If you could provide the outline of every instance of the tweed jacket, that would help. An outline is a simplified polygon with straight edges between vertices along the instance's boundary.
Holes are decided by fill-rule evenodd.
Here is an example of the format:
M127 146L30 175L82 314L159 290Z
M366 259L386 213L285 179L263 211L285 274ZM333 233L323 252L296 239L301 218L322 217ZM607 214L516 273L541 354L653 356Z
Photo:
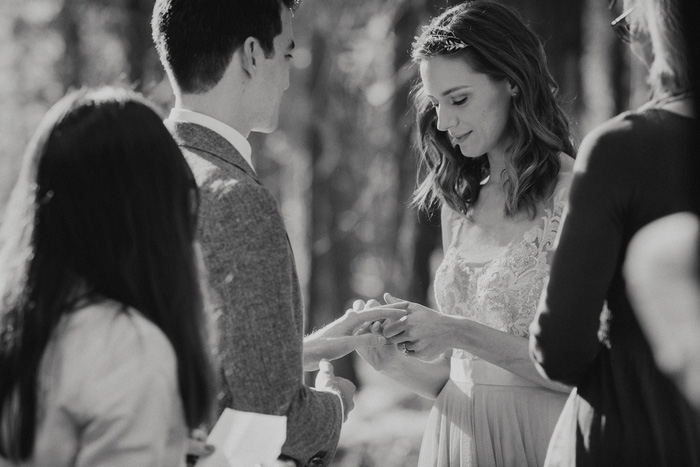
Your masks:
M220 411L227 407L244 411L287 416L287 437L281 453L295 460L300 465L327 465L335 453L343 417L341 400L337 395L307 387L303 382L302 357L303 329L303 306L294 258L283 221L274 197L261 183L250 166L228 141L212 130L195 124L180 122L172 126L173 133L193 172L200 190L199 233L218 325L221 374Z

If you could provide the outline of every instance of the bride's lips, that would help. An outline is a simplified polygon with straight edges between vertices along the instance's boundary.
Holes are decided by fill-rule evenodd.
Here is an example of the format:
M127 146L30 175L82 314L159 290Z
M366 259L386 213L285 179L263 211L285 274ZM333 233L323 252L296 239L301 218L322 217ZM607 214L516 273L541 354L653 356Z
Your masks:
M472 132L473 131L468 132L461 135L451 136L454 145L455 144L459 144L465 141L469 136Z

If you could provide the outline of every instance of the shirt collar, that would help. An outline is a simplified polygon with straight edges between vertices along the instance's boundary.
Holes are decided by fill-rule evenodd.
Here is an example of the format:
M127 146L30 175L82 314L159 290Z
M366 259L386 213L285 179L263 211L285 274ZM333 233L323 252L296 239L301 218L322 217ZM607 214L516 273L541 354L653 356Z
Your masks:
M252 149L250 144L242 134L230 126L214 118L201 113L181 108L173 108L167 120L165 122L167 126L170 123L191 123L199 125L209 129L215 132L224 138L237 150L250 166L254 170L252 162Z

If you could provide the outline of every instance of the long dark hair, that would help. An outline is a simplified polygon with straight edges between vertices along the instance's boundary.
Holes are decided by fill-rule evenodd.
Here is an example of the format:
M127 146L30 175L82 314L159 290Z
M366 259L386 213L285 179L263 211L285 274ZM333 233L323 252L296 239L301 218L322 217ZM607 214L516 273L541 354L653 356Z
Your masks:
M36 423L38 369L47 344L61 317L86 304L108 299L121 303L123 312L133 308L158 326L171 342L177 358L179 388L188 427L194 427L210 418L214 382L203 308L201 277L194 243L197 219L198 197L195 181L183 156L158 114L146 100L131 91L108 88L78 91L63 98L45 116L26 151L20 175L11 197L2 230L0 258L0 413L0 455L17 462L28 459L33 452Z
M412 55L415 63L438 55L465 60L477 71L497 81L506 79L519 90L519 95L513 99L507 128L511 141L506 162L505 192L506 196L505 213L510 216L523 211L535 216L538 203L552 194L559 172L561 151L575 158L575 149L571 139L568 120L556 99L557 85L547 68L544 49L539 39L524 23L516 12L498 3L481 0L466 2L449 9L434 19L413 44ZM437 115L433 106L423 94L422 84L418 84L414 94L421 165L419 176L423 178L414 194L414 203L423 208L429 208L443 201L456 211L466 213L469 206L477 201L481 182L488 171L488 157L467 158L452 144L446 132L437 130Z

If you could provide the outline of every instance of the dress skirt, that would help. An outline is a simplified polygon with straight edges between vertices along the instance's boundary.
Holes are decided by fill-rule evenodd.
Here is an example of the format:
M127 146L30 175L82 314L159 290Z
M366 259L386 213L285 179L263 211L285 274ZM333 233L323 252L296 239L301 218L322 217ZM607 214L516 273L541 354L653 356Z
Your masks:
M538 467L543 466L550 438L567 398L568 394L547 389L481 359L464 359L452 358L450 378L439 395L432 409L423 438L418 467L457 467L461 466Z

